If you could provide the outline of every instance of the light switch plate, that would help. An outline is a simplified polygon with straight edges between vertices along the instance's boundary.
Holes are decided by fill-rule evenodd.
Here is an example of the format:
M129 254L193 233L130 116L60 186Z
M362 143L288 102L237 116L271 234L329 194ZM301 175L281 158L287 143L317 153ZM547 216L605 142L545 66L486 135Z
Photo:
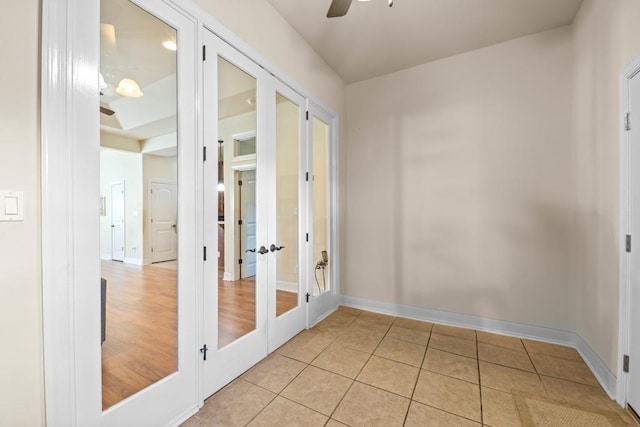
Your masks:
M23 207L24 205L23 201L24 197L23 192L17 191L0 191L0 221L5 222L9 222L24 221L24 211Z

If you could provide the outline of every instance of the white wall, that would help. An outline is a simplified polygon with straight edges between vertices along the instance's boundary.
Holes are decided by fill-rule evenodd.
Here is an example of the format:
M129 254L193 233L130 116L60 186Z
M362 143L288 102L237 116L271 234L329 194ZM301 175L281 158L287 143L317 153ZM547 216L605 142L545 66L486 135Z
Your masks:
M574 106L575 122L574 190L576 209L573 233L576 237L573 279L576 284L577 315L576 330L586 340L613 372L617 369L618 299L618 260L620 243L618 239L618 173L619 102L618 83L619 73L635 56L640 55L640 3L636 0L585 0L574 22L575 92Z
M5 40L0 45L2 93L0 101L0 190L24 191L25 221L17 223L0 223L0 326L0 421L0 425L23 427L44 425L44 410L42 324L40 197L39 72L39 25L40 1L28 0L14 6L4 1L5 10L0 15L0 28Z
M569 283L573 209L571 159L573 71L571 28L563 27L347 86L348 117L346 247L342 293L348 296L423 307L567 330L574 330L575 308Z

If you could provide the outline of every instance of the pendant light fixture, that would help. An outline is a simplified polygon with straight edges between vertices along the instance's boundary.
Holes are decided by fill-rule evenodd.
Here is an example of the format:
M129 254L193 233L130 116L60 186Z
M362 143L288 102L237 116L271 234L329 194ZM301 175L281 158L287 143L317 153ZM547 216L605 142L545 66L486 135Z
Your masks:
M136 83L133 79L125 78L120 81L120 82L116 90L117 93L123 96L135 98L142 97L143 93L140 88L137 82Z

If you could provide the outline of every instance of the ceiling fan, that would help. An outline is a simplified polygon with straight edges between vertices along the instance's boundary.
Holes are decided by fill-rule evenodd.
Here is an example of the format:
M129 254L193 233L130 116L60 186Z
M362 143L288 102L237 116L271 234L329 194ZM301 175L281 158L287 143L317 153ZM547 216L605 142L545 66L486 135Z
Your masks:
M333 0L328 11L327 16L329 18L345 16L353 0ZM393 0L388 0L389 7L393 7ZM360 1L370 1L368 0L357 0Z

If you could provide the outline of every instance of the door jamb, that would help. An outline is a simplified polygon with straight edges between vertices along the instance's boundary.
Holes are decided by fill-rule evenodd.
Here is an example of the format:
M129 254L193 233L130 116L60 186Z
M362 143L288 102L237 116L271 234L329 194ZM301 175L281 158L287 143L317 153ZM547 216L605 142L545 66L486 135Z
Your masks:
M631 216L630 173L631 169L630 144L630 133L626 131L625 114L630 111L629 80L640 72L640 56L638 56L624 68L620 74L619 83L619 97L620 101L619 110L619 174L620 189L619 200L619 233L618 237L619 263L619 302L617 380L616 402L626 408L628 385L628 374L623 371L623 357L630 351L630 332L631 312L630 302L631 280L631 256L626 251L626 235L631 233Z

